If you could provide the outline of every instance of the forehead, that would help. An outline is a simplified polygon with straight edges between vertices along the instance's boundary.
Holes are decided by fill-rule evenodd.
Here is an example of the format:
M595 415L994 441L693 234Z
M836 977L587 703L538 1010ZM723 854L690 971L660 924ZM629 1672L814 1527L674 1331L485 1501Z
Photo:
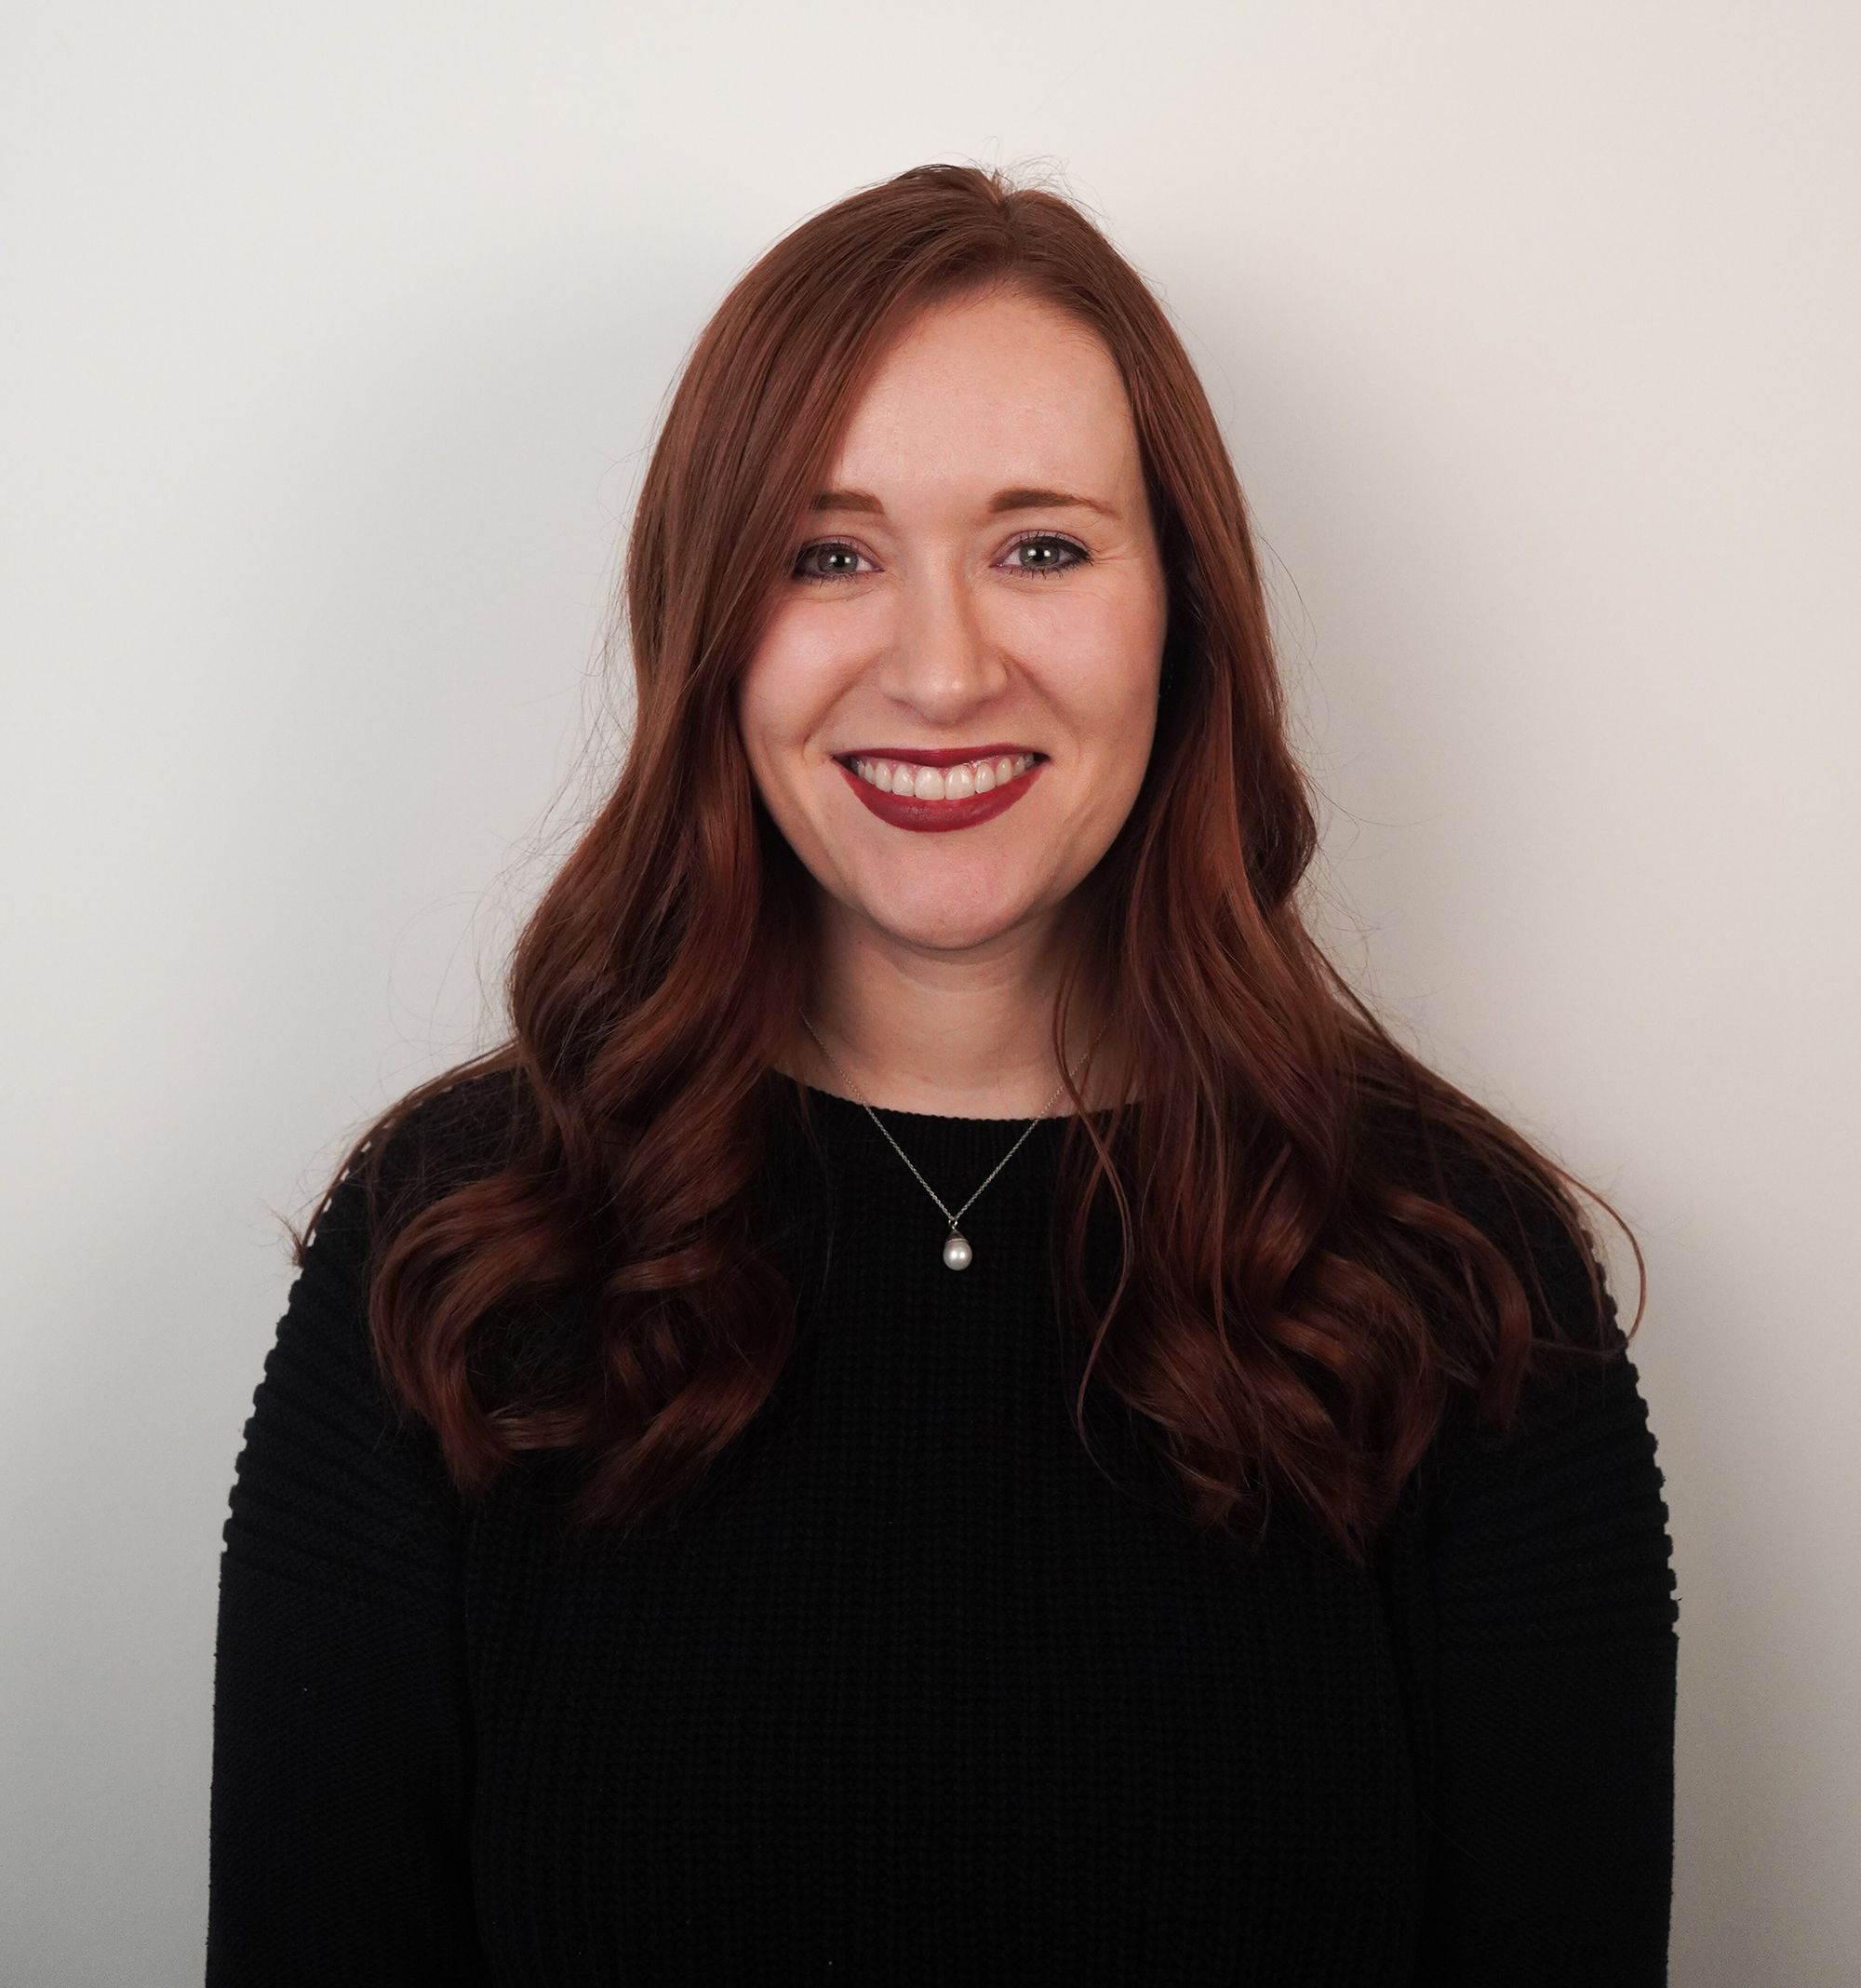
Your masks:
M938 305L917 319L885 352L849 421L829 480L884 492L884 486L937 482L1045 483L1123 490L1137 475L1136 437L1122 379L1109 351L1090 328L1056 307L1017 293Z

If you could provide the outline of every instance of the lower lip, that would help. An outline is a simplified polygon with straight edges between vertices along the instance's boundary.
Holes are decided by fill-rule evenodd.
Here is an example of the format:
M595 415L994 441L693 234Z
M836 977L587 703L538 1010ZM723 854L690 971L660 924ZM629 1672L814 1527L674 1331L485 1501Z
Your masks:
M883 792L840 762L835 762L862 802L877 817L893 826L909 830L934 832L958 829L984 823L1011 808L1025 793L1049 761L1039 759L1024 772L986 792L957 800L920 799Z

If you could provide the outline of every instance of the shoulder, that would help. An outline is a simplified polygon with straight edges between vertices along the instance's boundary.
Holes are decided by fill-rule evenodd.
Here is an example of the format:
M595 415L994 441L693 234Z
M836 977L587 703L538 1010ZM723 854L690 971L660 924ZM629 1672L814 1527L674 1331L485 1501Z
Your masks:
M1534 1336L1550 1344L1613 1350L1626 1344L1617 1325L1604 1260L1579 1197L1540 1166L1528 1172L1496 1156L1457 1126L1379 1104L1363 1115L1365 1142L1379 1167L1410 1193L1442 1203L1480 1231L1525 1284L1533 1313Z
M272 1334L244 1426L221 1540L242 1624L255 1621L288 1586L433 1618L444 1610L456 1502L431 1428L409 1410L381 1358L370 1317L370 1281L377 1252L399 1206L431 1198L494 1154L508 1077L502 1073L470 1079L414 1104L385 1136L376 1180L358 1160L346 1167L312 1226Z
M508 1065L461 1076L422 1096L405 1112L389 1138L389 1152L400 1165L452 1172L475 1172L495 1165L508 1150L529 1099L529 1085L521 1068Z
M1519 1282L1529 1320L1529 1340L1507 1339L1504 1359L1492 1310L1493 1278L1479 1276L1485 1325L1476 1333L1442 1323L1442 1361L1452 1381L1425 1473L1439 1487L1504 1483L1518 1492L1533 1457L1544 1469L1644 1469L1653 1450L1647 1402L1608 1272L1578 1190L1501 1161L1458 1127L1379 1106L1364 1135L1378 1170L1410 1194L1448 1206L1481 1234ZM1408 1226L1406 1241L1455 1294L1464 1288L1457 1270L1463 1253L1456 1242L1418 1223ZM1439 1286L1423 1288L1439 1301Z
M368 1229L397 1229L415 1213L462 1186L499 1171L513 1151L529 1095L524 1071L515 1066L471 1072L423 1095L412 1093L377 1121L376 1129L336 1189L352 1222L367 1210Z

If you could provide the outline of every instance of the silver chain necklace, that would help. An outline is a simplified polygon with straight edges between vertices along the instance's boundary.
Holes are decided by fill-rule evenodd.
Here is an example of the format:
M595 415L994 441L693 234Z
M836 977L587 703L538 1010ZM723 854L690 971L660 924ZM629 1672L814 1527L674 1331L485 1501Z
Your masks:
M1001 1171L1064 1093L1064 1082L1053 1093L1042 1113L1032 1120L1009 1151L959 1209L953 1214L897 1143L858 1087L837 1060L804 1013L800 1018L844 1082L850 1086L877 1126L950 1222L951 1234L943 1244L943 1262L951 1270L962 1270L973 1263L973 1246L959 1231L960 1217ZM1103 1037L1108 1019L1093 1044Z

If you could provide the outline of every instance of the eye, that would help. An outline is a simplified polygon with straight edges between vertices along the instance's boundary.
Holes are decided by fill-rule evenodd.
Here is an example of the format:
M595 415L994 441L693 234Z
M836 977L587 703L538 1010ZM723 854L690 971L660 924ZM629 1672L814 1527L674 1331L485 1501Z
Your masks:
M812 543L803 548L797 556L793 577L809 582L819 582L858 577L856 571L820 571L808 570L810 560L826 554L842 555L854 561L864 557L856 546L843 540L825 540Z
M1019 574L1038 577L1062 572L1090 562L1091 556L1075 542L1052 533L1031 533L1016 541L1008 550L1011 560L1031 547L1056 548L1074 557L1064 564L1043 563L1031 566L1012 565L1010 570Z
M1008 548L1009 571L1018 577L1040 578L1061 573L1091 562L1091 555L1076 542L1053 532L1032 532L1019 538ZM856 563L864 557L858 547L846 540L821 540L806 544L797 555L791 577L809 583L831 582L861 577ZM1019 563L1019 556L1029 547L1053 548L1071 557L1063 563L1056 563L1050 557L1033 565ZM811 563L831 555L854 562L837 571L823 571Z

